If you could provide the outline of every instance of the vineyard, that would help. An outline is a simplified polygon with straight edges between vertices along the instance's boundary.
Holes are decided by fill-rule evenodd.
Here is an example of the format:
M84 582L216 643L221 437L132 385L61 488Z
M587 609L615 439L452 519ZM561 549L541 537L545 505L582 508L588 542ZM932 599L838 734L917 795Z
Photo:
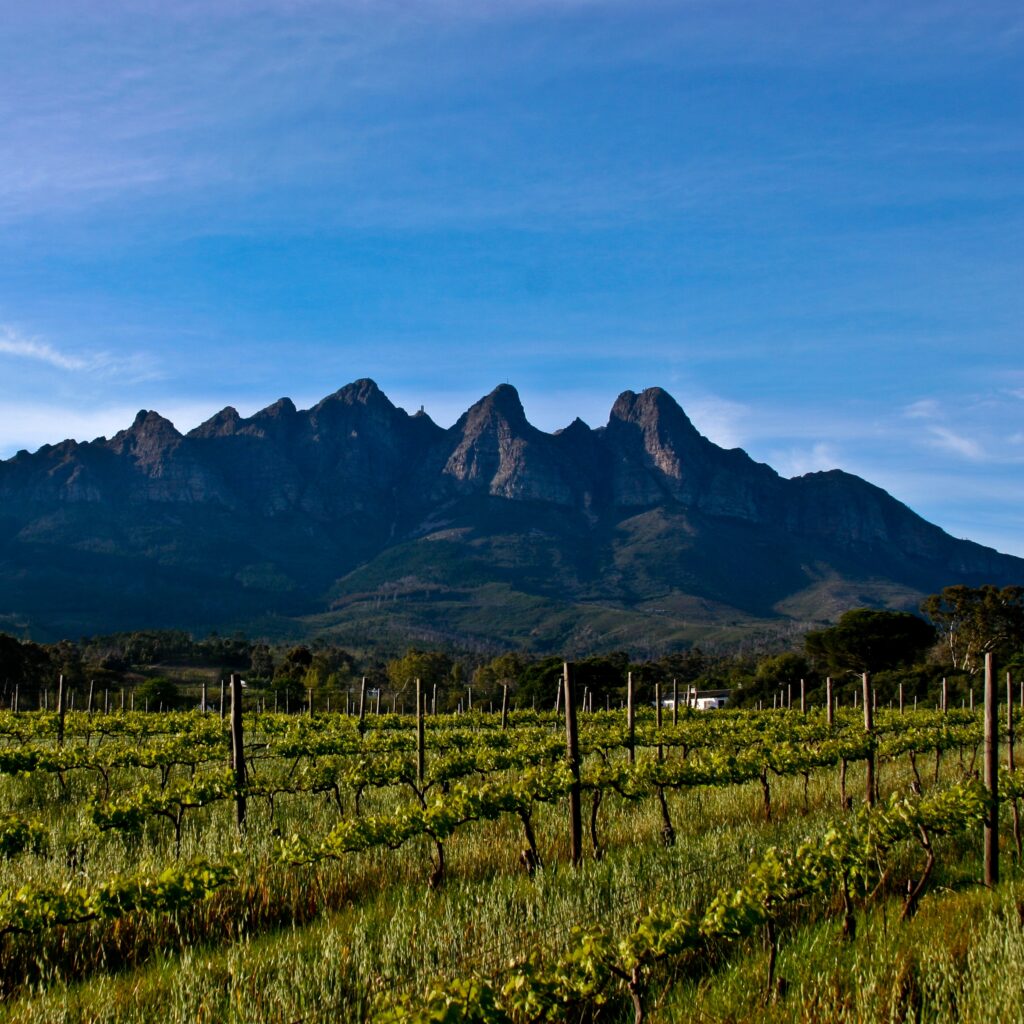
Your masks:
M702 713L674 705L591 711L576 699L569 666L549 709L431 715L422 695L412 715L364 712L279 714L246 707L237 677L229 705L218 712L69 711L0 712L0 979L0 1021L375 1021L1021 1020L1024 951L1020 808L1024 775L1015 770L1012 690L1008 681L996 729L980 709L877 708L866 676L859 705Z

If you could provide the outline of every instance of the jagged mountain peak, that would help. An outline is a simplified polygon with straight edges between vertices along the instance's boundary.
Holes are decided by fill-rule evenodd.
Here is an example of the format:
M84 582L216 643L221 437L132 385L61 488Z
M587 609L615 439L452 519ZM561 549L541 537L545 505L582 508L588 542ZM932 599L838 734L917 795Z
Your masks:
M472 405L463 415L452 429L457 432L462 433L476 429L485 429L503 423L516 429L530 428L518 391L511 385L503 383Z
M154 410L140 410L137 414L129 431L130 433L151 435L158 434L181 436L171 421Z
M627 390L619 395L612 408L609 420L610 427L619 422L636 425L645 430L664 429L693 438L701 436L677 401L666 391L659 387L650 387L639 393Z
M241 420L240 413L232 406L227 406L189 432L187 436L191 438L206 438L218 436L223 436L235 433Z
M283 397L255 413L251 418L254 421L277 420L295 416L298 410L290 397Z
M590 437L594 433L588 424L579 417L575 417L568 425L555 431L555 436L565 439L572 439L586 437Z
M336 404L351 406L385 407L389 409L395 409L394 405L374 381L369 378L361 378L346 385L324 398L314 407L314 411Z
M115 434L108 444L115 450L131 449L152 452L162 447L174 446L183 439L172 422L154 410L140 410L130 427Z
M553 435L529 425L517 389L502 383L447 429L396 407L372 380L350 383L305 412L285 398L245 419L230 405L183 437L169 420L148 409L111 440L81 445L71 441L0 462L0 615L79 630L184 623L194 628L250 623L265 615L319 614L339 595L365 609L368 636L390 631L391 612L377 611L378 595L442 586L449 604L402 614L444 630L464 596L484 586L492 640L513 643L541 635L575 607L571 620L619 643L607 615L629 614L654 636L674 607L687 620L691 601L709 599L739 615L806 614L817 594L878 594L880 602L904 601L952 582L1013 582L1024 578L1024 562L948 536L875 486L837 469L786 480L737 449L725 451L701 436L673 397L659 387L619 394L606 425L594 430L578 418ZM517 590L504 629L494 596L505 586ZM52 594L60 592L63 605L54 612Z

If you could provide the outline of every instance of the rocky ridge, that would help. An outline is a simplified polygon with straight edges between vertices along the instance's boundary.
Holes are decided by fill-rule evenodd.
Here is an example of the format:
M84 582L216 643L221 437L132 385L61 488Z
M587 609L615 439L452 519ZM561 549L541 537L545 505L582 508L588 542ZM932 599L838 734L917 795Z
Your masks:
M184 435L155 411L141 411L131 426L109 439L48 445L0 463L0 622L55 632L158 625L280 627L300 616L328 616L316 628L343 628L352 616L409 586L434 595L416 621L463 620L450 595L464 593L473 608L496 586L509 588L517 603L544 606L509 634L497 611L479 616L474 635L553 648L608 609L650 619L647 604L672 605L693 597L714 604L710 617L771 619L800 604L799 595L824 594L821 619L834 612L837 592L893 605L911 605L919 594L951 582L1021 581L1024 561L949 536L877 487L839 470L786 479L738 449L724 450L702 437L673 398L660 388L620 394L605 425L594 430L579 420L551 435L529 424L515 388L503 384L470 408L450 429L396 407L371 380L358 380L303 411L285 398L247 418L229 406ZM570 626L551 623L556 605Z

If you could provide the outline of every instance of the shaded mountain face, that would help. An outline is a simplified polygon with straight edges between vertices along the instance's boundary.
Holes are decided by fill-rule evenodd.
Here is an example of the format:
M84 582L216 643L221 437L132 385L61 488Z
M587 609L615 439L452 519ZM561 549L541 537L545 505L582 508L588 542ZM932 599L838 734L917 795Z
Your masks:
M359 380L304 411L285 398L246 419L230 406L184 436L155 411L144 411L114 438L49 445L0 463L0 630L31 630L38 639L138 627L232 628L282 635L323 630L346 642L395 645L430 640L577 652L634 644L654 651L729 628L737 634L765 622L825 620L858 603L906 607L947 583L1024 582L1024 561L946 535L877 487L839 470L786 480L739 449L723 450L701 436L672 397L659 388L619 396L604 427L592 429L579 420L551 435L529 425L516 390L504 384L474 405L449 430L394 406L371 380Z

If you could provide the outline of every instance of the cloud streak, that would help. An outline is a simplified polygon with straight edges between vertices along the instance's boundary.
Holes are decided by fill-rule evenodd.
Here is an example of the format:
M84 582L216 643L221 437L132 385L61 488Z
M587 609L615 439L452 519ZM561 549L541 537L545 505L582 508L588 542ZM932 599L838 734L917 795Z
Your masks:
M0 357L7 356L40 364L67 374L84 374L103 379L116 379L123 384L133 384L159 379L162 375L155 358L149 353L129 353L118 355L104 351L91 352L83 354L61 350L45 340L29 336L9 325L0 325Z
M22 336L9 326L0 326L0 354L41 362L55 368L67 371L81 370L87 368L87 362L79 357L61 352L48 343Z

